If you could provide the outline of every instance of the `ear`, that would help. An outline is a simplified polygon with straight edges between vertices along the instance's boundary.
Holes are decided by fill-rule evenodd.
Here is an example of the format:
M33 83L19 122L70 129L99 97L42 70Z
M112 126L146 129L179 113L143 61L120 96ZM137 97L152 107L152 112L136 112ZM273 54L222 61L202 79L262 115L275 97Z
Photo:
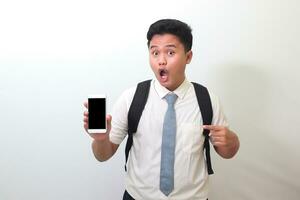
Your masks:
M193 55L193 54L192 50L191 50L187 52L186 55L186 64L189 64L191 62Z

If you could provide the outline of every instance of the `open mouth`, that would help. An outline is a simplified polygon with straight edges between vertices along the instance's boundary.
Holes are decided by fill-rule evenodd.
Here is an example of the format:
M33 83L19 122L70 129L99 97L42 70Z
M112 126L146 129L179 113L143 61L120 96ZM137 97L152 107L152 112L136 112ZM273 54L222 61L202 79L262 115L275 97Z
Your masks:
M167 70L163 69L159 69L159 74L162 78L163 77L167 76Z
M159 74L162 82L163 80L163 82L167 81L168 77L168 71L165 69L159 69Z

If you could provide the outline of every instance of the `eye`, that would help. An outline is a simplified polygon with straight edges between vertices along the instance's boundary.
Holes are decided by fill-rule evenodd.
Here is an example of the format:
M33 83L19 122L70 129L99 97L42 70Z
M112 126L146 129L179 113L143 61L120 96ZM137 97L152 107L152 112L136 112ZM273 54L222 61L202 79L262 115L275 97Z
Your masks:
M168 50L168 55L171 56L173 56L175 53L175 51L171 50L169 52Z
M157 51L153 51L152 54L154 56L158 56L159 54L159 52Z

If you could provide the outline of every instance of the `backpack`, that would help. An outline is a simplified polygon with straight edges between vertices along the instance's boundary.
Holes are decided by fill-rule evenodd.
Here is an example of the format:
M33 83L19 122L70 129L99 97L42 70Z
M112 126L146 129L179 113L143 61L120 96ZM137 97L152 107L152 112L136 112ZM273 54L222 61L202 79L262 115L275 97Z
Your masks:
M133 142L133 135L137 130L138 124L145 106L148 97L151 81L152 80L148 80L138 83L128 114L128 137L125 149L125 171L127 171L126 165L128 158L129 153ZM204 125L210 125L212 121L213 112L210 97L207 88L199 84L192 82L194 86L195 91L197 99ZM209 134L209 130L205 129L204 128L203 133L205 137L204 146L205 157L207 165L207 170L209 175L214 173L211 164L210 151Z

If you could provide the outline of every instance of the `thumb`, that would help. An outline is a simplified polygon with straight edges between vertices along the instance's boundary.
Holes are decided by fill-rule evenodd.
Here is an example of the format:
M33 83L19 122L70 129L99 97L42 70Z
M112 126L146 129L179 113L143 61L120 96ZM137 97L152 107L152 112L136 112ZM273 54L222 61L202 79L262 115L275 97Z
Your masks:
M106 117L107 123L107 133L109 133L111 129L111 124L112 116L111 115L107 115Z

